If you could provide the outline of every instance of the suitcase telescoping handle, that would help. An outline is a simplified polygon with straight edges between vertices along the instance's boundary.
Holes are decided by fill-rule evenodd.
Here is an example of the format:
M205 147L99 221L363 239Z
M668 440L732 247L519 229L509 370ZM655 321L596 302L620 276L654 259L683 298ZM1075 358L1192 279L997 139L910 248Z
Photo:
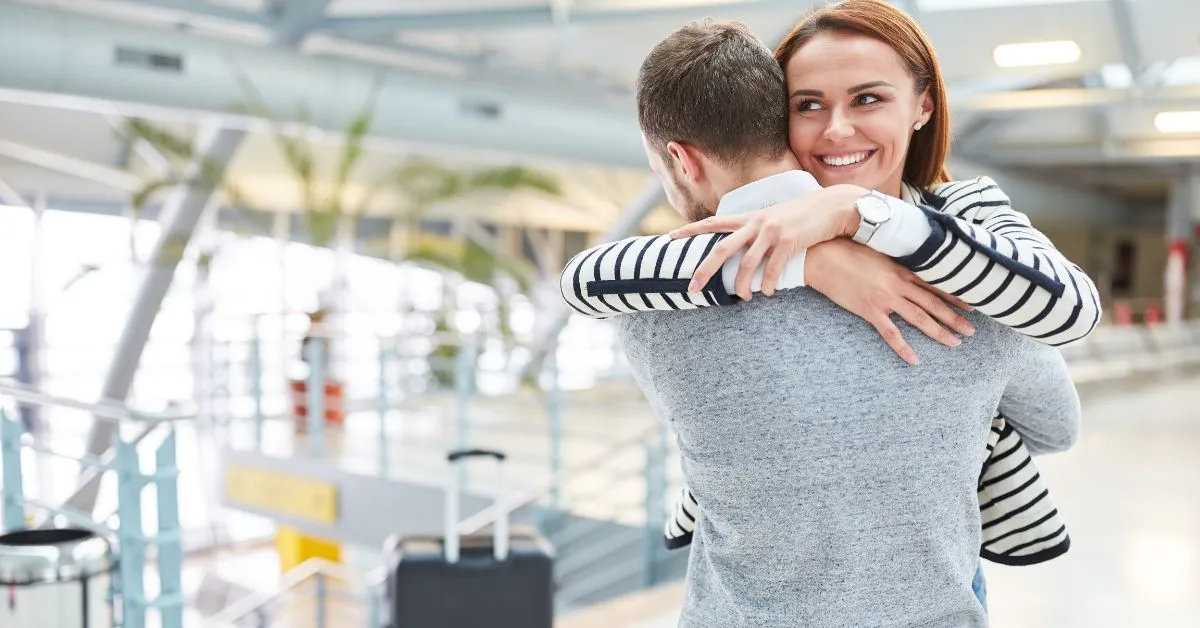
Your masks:
M444 545L446 563L451 564L457 563L460 555L460 539L458 531L460 494L461 488L458 483L460 475L454 471L454 466L470 458L485 457L495 458L497 464L498 482L494 506L497 514L493 529L494 539L493 544L494 556L497 561L507 560L509 548L509 538L505 468L506 454L491 450L471 449L454 451L448 454L447 458L451 468L451 476L446 492Z

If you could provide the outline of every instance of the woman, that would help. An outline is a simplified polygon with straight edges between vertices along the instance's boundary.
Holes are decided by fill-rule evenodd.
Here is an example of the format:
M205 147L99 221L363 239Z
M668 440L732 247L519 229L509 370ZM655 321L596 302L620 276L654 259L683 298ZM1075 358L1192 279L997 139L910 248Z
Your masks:
M702 307L735 302L730 293L749 301L761 266L761 292L798 286L779 284L783 269L801 255L805 283L872 324L904 360L915 364L916 358L889 317L895 313L945 345L957 342L934 319L965 333L963 321L930 294L931 290L991 317L1040 342L1061 345L1087 336L1100 319L1099 299L1092 281L1010 206L1007 197L989 177L951 183L945 167L950 141L950 118L944 83L930 42L910 18L883 1L850 0L819 10L802 20L777 50L776 57L786 74L790 99L789 143L799 162L825 189L760 212L701 220L669 234L706 254L688 256L678 268L660 268L636 255L662 238L635 238L585 251L568 263L562 278L563 297L576 311L597 319L636 310ZM882 250L896 261L878 254L870 237L855 237L867 247L843 237L861 233L862 223L855 201L872 189L901 200L889 203L907 227L921 225L924 239L909 251ZM1039 562L1061 554L1070 543L1047 500L1041 500L1039 512L1052 532L1014 545L1011 524L999 521L981 552L986 558L1014 565ZM686 499L668 526L669 545L685 545L695 504ZM995 450L1027 456L1018 436L999 422ZM988 476L985 468L980 495L985 509L1006 479ZM745 250L740 263L727 267L728 260Z

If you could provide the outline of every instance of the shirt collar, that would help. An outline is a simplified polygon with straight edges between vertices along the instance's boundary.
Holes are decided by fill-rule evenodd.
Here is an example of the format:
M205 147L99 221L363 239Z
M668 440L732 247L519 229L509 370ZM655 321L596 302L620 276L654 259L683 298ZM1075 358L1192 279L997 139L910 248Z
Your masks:
M757 210L797 197L820 187L811 174L801 170L790 170L748 183L725 194L720 200L716 213L718 215L728 215L739 214Z
M729 192L720 199L716 215L734 215L758 210L791 199L818 188L818 184L811 174L801 170L791 170L766 177L744 185ZM901 188L901 199L909 204L916 205L924 204L924 194L919 188L904 181Z

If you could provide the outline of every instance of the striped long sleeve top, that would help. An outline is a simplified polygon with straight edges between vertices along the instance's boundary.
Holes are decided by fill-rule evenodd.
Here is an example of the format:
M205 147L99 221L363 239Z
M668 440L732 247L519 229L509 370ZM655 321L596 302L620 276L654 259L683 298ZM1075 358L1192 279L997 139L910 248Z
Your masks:
M919 207L928 216L932 232L915 253L896 260L928 283L956 296L979 311L1037 341L1059 347L1087 336L1098 324L1101 313L1098 291L1084 271L1061 254L1025 215L1013 209L1007 195L988 177L942 184L929 192L905 185L902 199ZM686 292L693 273L725 234L706 234L672 241L668 236L638 236L594 247L575 256L565 267L560 285L564 299L575 312L591 318L605 318L635 311L682 309L735 304L739 298L728 292L719 272L700 292ZM736 266L727 265L725 272L736 272Z
M929 192L905 185L902 199L919 207L930 220L931 234L914 253L896 260L926 281L1036 341L1059 346L1088 336L1100 319L1099 296L1093 283L1079 267L1065 258L1023 215L1012 209L1009 199L991 178L946 183ZM564 300L578 313L593 318L606 318L635 311L684 309L735 304L739 300L727 290L719 272L700 292L686 293L692 274L725 234L706 234L674 241L665 236L635 237L595 247L576 255L563 270L560 286ZM1021 436L998 414L994 421L987 459L978 482L983 529L982 557L1001 564L1020 565L1043 562L1066 552L1071 542ZM663 532L668 549L688 546L700 508L689 489L684 486ZM736 265L727 265L725 272L736 272Z

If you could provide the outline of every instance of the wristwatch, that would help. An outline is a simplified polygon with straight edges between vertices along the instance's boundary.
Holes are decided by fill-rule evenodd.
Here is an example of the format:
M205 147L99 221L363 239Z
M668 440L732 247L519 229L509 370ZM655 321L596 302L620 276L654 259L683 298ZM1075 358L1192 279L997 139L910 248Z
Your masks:
M877 191L871 191L856 200L856 206L860 216L859 226L852 238L856 242L867 244L880 226L892 217L892 208L884 195Z

